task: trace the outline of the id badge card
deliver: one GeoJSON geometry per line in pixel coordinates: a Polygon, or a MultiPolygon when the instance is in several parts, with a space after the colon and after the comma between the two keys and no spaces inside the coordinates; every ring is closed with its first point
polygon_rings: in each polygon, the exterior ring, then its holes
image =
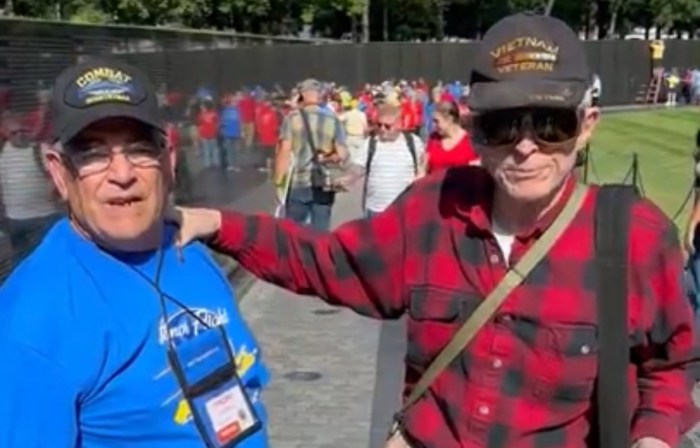
{"type": "Polygon", "coordinates": [[[241,384],[235,380],[226,382],[208,393],[192,398],[191,405],[193,412],[199,414],[202,419],[210,440],[214,441],[213,447],[222,448],[234,447],[248,436],[260,429],[260,423],[254,409],[241,384]]]}
{"type": "Polygon", "coordinates": [[[221,328],[211,328],[191,340],[182,342],[171,355],[171,365],[177,377],[184,396],[188,402],[194,423],[208,448],[233,448],[246,438],[260,429],[261,424],[254,407],[237,373],[237,367],[225,333],[221,328]]]}

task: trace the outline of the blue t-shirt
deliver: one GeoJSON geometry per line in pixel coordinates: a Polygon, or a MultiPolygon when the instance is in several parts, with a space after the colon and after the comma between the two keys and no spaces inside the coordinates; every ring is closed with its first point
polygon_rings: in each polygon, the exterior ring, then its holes
{"type": "Polygon", "coordinates": [[[235,353],[241,379],[263,423],[263,428],[236,446],[242,448],[263,448],[268,446],[265,424],[267,417],[259,394],[269,378],[255,339],[238,312],[227,281],[204,247],[198,243],[187,245],[180,254],[167,242],[161,248],[163,260],[159,285],[163,292],[182,303],[199,317],[198,322],[171,300],[165,300],[166,320],[156,290],[137,270],[153,281],[161,251],[127,255],[111,255],[79,235],[64,218],[53,227],[36,250],[14,272],[0,290],[0,447],[6,448],[46,447],[115,448],[200,448],[204,446],[166,358],[167,334],[175,346],[182,342],[193,343],[212,330],[206,327],[223,326],[235,353]]]}
{"type": "Polygon", "coordinates": [[[239,138],[241,134],[240,112],[237,106],[227,106],[222,109],[220,117],[220,136],[227,138],[239,138]]]}

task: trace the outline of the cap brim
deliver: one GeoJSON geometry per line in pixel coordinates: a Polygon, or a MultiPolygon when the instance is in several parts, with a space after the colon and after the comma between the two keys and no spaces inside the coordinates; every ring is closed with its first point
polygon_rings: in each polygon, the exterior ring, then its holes
{"type": "Polygon", "coordinates": [[[469,108],[475,112],[485,112],[495,110],[525,107],[547,107],[566,108],[577,107],[581,102],[589,86],[579,81],[572,82],[535,80],[520,80],[518,81],[508,81],[475,83],[471,87],[468,99],[469,108]]]}
{"type": "Polygon", "coordinates": [[[164,123],[141,108],[119,104],[106,104],[88,109],[76,115],[74,119],[70,121],[69,125],[61,129],[56,130],[55,134],[56,140],[64,144],[68,142],[83,130],[95,123],[110,118],[122,118],[131,119],[153,127],[164,132],[164,123]]]}

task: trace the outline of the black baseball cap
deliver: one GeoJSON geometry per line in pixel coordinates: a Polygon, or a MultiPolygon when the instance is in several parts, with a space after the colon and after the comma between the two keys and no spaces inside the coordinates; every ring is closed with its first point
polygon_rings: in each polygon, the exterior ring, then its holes
{"type": "Polygon", "coordinates": [[[51,100],[51,111],[54,140],[64,144],[68,142],[85,128],[106,118],[129,118],[153,127],[160,131],[164,130],[155,89],[146,74],[137,68],[119,60],[101,59],[94,59],[65,69],[56,79],[51,100]]]}
{"type": "Polygon", "coordinates": [[[591,76],[584,44],[566,23],[553,17],[526,13],[519,13],[504,18],[491,27],[480,42],[474,59],[470,82],[471,90],[468,100],[469,108],[476,112],[522,107],[552,107],[571,108],[579,105],[590,85],[591,76]]]}

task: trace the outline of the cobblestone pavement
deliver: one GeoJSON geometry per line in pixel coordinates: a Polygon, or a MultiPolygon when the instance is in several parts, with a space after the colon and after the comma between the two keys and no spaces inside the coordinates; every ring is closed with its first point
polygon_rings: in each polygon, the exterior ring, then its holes
{"type": "MultiPolygon", "coordinates": [[[[316,298],[297,296],[263,282],[255,282],[239,306],[261,343],[264,356],[272,374],[272,380],[264,399],[269,412],[271,445],[276,448],[381,448],[393,411],[397,410],[402,372],[400,368],[405,347],[403,322],[390,322],[382,323],[358,316],[349,311],[328,306],[316,298]]],[[[340,196],[334,210],[336,224],[359,215],[359,192],[340,196]]],[[[696,427],[681,444],[681,448],[700,448],[700,428],[696,427]]],[[[696,399],[700,401],[700,393],[696,392],[696,399]]]]}

